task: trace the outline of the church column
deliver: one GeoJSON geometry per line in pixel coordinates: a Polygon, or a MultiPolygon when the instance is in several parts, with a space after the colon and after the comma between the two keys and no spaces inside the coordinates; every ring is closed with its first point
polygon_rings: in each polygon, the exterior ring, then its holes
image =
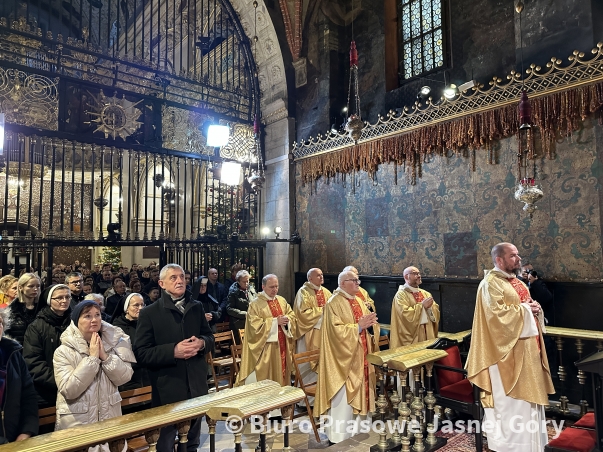
{"type": "MultiPolygon", "coordinates": [[[[265,136],[266,182],[262,194],[262,208],[260,222],[260,228],[267,227],[270,231],[266,238],[275,238],[274,228],[279,226],[283,229],[280,238],[290,239],[294,222],[293,203],[294,192],[289,159],[290,144],[295,138],[295,120],[289,117],[284,99],[278,99],[267,106],[263,110],[263,118],[265,125],[265,136]]],[[[264,266],[264,274],[273,273],[279,277],[279,294],[291,302],[293,298],[294,284],[294,246],[288,243],[276,243],[272,242],[267,244],[264,266]]]]}

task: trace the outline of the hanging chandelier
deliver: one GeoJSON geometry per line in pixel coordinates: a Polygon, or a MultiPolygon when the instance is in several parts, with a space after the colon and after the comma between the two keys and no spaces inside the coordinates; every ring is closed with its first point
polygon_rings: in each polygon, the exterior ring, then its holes
{"type": "MultiPolygon", "coordinates": [[[[257,157],[257,169],[253,170],[251,167],[252,161],[251,151],[250,149],[249,162],[249,172],[247,179],[252,191],[257,195],[262,188],[265,182],[264,167],[262,158],[262,154],[260,136],[260,123],[259,116],[257,113],[254,117],[254,147],[257,157]]],[[[253,47],[254,57],[257,57],[257,44],[258,40],[257,31],[257,10],[258,4],[257,0],[254,0],[253,4],[255,17],[254,28],[253,47]]]]}
{"type": "Polygon", "coordinates": [[[361,118],[360,107],[360,100],[358,86],[358,55],[355,42],[353,39],[350,46],[350,72],[348,96],[346,111],[351,114],[346,121],[345,128],[351,138],[357,143],[361,135],[364,124],[361,118]],[[354,107],[353,111],[350,107],[350,99],[353,94],[354,107]]]}
{"type": "MultiPolygon", "coordinates": [[[[264,171],[260,141],[260,126],[258,118],[256,114],[254,121],[254,145],[257,156],[257,169],[253,170],[252,171],[250,166],[250,172],[247,180],[250,185],[253,192],[257,194],[263,187],[265,180],[264,171]]],[[[251,165],[251,158],[250,163],[251,165]]]]}
{"type": "MultiPolygon", "coordinates": [[[[533,126],[531,117],[532,111],[530,101],[525,86],[522,81],[522,90],[519,105],[519,119],[518,142],[517,160],[518,172],[518,186],[514,195],[517,200],[524,203],[523,210],[527,212],[531,219],[536,209],[535,203],[543,197],[543,192],[536,183],[536,162],[534,148],[533,126]]],[[[521,59],[522,71],[522,79],[524,75],[523,64],[523,45],[521,19],[524,3],[520,0],[516,5],[516,10],[519,14],[520,32],[521,59]]]]}

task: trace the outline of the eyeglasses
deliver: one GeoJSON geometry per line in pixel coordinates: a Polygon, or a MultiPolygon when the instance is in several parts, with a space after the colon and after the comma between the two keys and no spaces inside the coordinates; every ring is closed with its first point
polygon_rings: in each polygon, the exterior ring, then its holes
{"type": "Polygon", "coordinates": [[[136,309],[142,309],[144,306],[144,304],[134,304],[130,305],[130,306],[136,309]]]}
{"type": "Polygon", "coordinates": [[[71,281],[67,284],[81,285],[83,282],[83,280],[74,280],[72,281],[71,281]]]}
{"type": "Polygon", "coordinates": [[[69,301],[71,300],[71,296],[63,296],[61,297],[52,297],[51,300],[58,301],[69,301]]]}
{"type": "Polygon", "coordinates": [[[344,280],[344,282],[348,282],[349,281],[354,283],[355,284],[360,284],[361,282],[361,280],[359,279],[347,279],[349,280],[344,280]]]}

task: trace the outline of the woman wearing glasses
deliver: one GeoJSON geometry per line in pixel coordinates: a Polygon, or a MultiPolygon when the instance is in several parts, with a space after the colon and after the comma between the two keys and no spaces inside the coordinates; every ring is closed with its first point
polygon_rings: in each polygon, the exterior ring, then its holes
{"type": "MultiPolygon", "coordinates": [[[[126,297],[123,303],[120,303],[115,310],[111,323],[115,326],[120,328],[129,336],[133,347],[136,334],[136,330],[139,317],[141,311],[145,305],[143,296],[139,293],[132,293],[126,297]]],[[[150,382],[146,369],[138,366],[136,363],[132,363],[132,368],[134,372],[131,380],[123,385],[119,387],[120,391],[134,389],[149,386],[150,382]]]]}
{"type": "Polygon", "coordinates": [[[41,300],[45,305],[40,311],[34,321],[28,327],[25,334],[23,355],[33,379],[38,396],[38,404],[40,408],[55,406],[57,390],[53,369],[53,354],[60,344],[60,337],[70,323],[71,308],[70,307],[71,295],[69,287],[63,284],[58,284],[50,287],[43,292],[41,300]]]}

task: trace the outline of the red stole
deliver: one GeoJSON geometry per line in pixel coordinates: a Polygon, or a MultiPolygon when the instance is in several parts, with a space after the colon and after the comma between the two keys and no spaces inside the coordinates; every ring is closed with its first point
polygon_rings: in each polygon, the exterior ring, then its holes
{"type": "MultiPolygon", "coordinates": [[[[529,290],[527,288],[518,278],[506,278],[511,284],[518,295],[521,303],[526,303],[530,296],[529,290]]],[[[538,331],[540,332],[539,322],[534,315],[538,331]]],[[[538,347],[539,352],[540,350],[540,341],[539,337],[536,337],[538,347]]]]}
{"type": "MultiPolygon", "coordinates": [[[[368,361],[366,360],[366,356],[368,353],[368,349],[366,333],[366,329],[361,332],[360,338],[363,347],[364,355],[364,373],[365,393],[367,400],[367,406],[370,402],[369,393],[368,361]]],[[[348,299],[348,301],[352,310],[355,322],[358,323],[359,320],[364,314],[358,301],[354,298],[355,299],[348,299]]]]}
{"type": "Polygon", "coordinates": [[[419,290],[418,292],[411,292],[416,302],[417,303],[421,303],[425,298],[423,293],[419,290]]]}
{"type": "Polygon", "coordinates": [[[528,298],[530,298],[530,295],[528,290],[526,287],[519,279],[515,278],[507,278],[508,282],[509,281],[520,298],[520,302],[523,303],[527,302],[528,298]]]}
{"type": "Polygon", "coordinates": [[[356,297],[360,298],[363,302],[366,302],[366,300],[362,292],[359,290],[356,295],[356,297]]]}
{"type": "Polygon", "coordinates": [[[319,307],[324,307],[326,303],[326,301],[323,290],[322,289],[315,290],[315,293],[317,305],[319,307]]]}
{"type": "MultiPolygon", "coordinates": [[[[289,384],[286,377],[287,359],[286,361],[287,353],[287,346],[286,337],[284,332],[280,325],[278,325],[278,341],[280,350],[281,360],[282,373],[283,377],[283,385],[288,386],[289,384]]],[[[267,303],[270,309],[273,319],[283,315],[282,309],[276,297],[274,300],[267,300],[267,303]]]]}

